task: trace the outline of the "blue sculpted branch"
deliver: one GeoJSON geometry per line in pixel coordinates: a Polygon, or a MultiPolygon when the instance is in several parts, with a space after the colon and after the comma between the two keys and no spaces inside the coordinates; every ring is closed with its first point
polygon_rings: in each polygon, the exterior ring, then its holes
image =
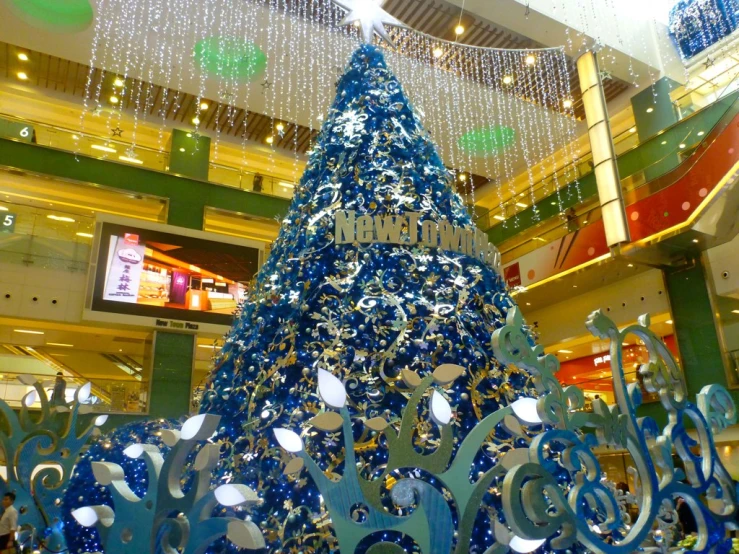
{"type": "Polygon", "coordinates": [[[495,332],[494,341],[497,356],[508,363],[514,363],[535,373],[539,397],[538,407],[543,419],[554,427],[532,441],[529,462],[515,467],[505,476],[503,497],[506,520],[514,532],[528,539],[551,539],[553,548],[565,548],[579,542],[596,551],[611,554],[631,553],[650,540],[654,522],[666,506],[671,507],[675,499],[681,498],[689,505],[698,525],[697,551],[711,547],[709,528],[729,523],[737,512],[736,492],[732,480],[718,458],[712,435],[736,422],[736,410],[730,395],[720,386],[707,387],[699,394],[697,407],[687,401],[686,387],[680,369],[666,346],[649,329],[649,318],[643,315],[638,324],[620,331],[612,321],[597,310],[588,319],[588,328],[598,337],[610,340],[611,362],[617,406],[608,406],[601,400],[595,400],[593,413],[573,412],[582,408],[580,391],[562,388],[553,376],[559,366],[553,356],[545,356],[540,348],[531,348],[521,340],[520,316],[512,312],[505,328],[495,332]],[[604,484],[599,463],[593,452],[594,447],[604,445],[625,448],[633,459],[638,490],[639,516],[631,526],[620,516],[621,508],[614,492],[604,484]],[[642,401],[639,384],[626,382],[622,359],[622,345],[627,335],[636,335],[647,348],[649,360],[638,369],[647,391],[657,393],[669,419],[667,426],[661,431],[653,419],[636,417],[636,410],[642,401]],[[567,491],[557,486],[553,476],[560,467],[568,470],[576,484],[567,491]],[[673,446],[683,462],[685,471],[675,467],[672,456],[673,446]],[[690,437],[684,421],[690,421],[697,439],[690,437]],[[596,434],[582,434],[582,428],[593,428],[596,434]]]}

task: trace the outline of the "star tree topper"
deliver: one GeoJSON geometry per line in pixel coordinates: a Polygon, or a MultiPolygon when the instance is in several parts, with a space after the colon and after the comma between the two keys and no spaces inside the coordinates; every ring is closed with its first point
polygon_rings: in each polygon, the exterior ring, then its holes
{"type": "Polygon", "coordinates": [[[407,28],[404,24],[383,9],[381,9],[386,0],[331,0],[348,13],[346,15],[339,25],[344,26],[359,22],[362,32],[363,38],[366,43],[372,43],[373,33],[376,33],[389,44],[394,45],[383,25],[391,25],[396,27],[407,28]]]}

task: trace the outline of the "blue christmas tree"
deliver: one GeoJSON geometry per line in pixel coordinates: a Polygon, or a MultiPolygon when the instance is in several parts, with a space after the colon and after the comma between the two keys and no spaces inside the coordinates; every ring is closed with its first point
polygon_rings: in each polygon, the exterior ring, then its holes
{"type": "MultiPolygon", "coordinates": [[[[309,478],[282,475],[289,458],[278,446],[272,431],[278,427],[308,432],[306,449],[326,475],[341,475],[345,456],[342,433],[318,431],[307,421],[325,406],[316,389],[319,370],[330,372],[346,385],[361,475],[367,478],[379,475],[388,459],[388,443],[361,423],[380,417],[397,428],[412,392],[402,374],[423,378],[444,364],[457,364],[466,370],[443,394],[453,410],[457,445],[483,418],[522,396],[534,396],[529,374],[497,362],[491,344],[491,333],[502,327],[514,304],[499,273],[493,269],[494,253],[475,229],[463,202],[454,189],[454,176],[445,166],[378,47],[364,45],[355,52],[338,86],[338,91],[274,247],[215,364],[201,410],[223,416],[219,435],[232,454],[223,457],[220,478],[244,482],[262,495],[265,503],[253,515],[273,552],[330,552],[338,549],[317,488],[309,478]]],[[[495,541],[489,531],[499,517],[499,498],[490,496],[476,519],[471,551],[483,552],[495,541]]],[[[516,438],[502,429],[488,437],[488,448],[480,448],[469,475],[476,475],[495,465],[500,450],[516,446],[516,438]]],[[[413,438],[415,451],[432,452],[440,443],[439,429],[425,417],[427,410],[421,402],[413,438]]],[[[416,547],[398,538],[398,542],[410,550],[416,547]]]]}

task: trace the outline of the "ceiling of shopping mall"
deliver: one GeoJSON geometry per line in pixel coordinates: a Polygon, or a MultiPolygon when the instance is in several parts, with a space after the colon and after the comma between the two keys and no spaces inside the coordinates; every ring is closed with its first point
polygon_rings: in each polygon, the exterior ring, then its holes
{"type": "MultiPolygon", "coordinates": [[[[69,40],[67,35],[41,30],[32,30],[0,6],[0,39],[5,41],[0,48],[0,68],[10,82],[20,69],[14,44],[28,50],[33,69],[23,86],[44,90],[46,94],[81,99],[84,95],[91,56],[90,47],[94,33],[92,27],[74,35],[75,40],[69,40]]],[[[264,116],[271,111],[263,94],[250,95],[249,111],[237,106],[231,111],[226,100],[208,100],[210,107],[201,119],[201,127],[212,134],[220,126],[220,134],[227,142],[230,136],[234,143],[240,143],[242,135],[255,144],[264,146],[265,140],[274,134],[272,117],[264,116]]],[[[448,2],[436,0],[390,0],[386,6],[388,11],[418,30],[440,38],[454,38],[454,28],[459,21],[459,8],[448,2]]],[[[150,113],[163,106],[170,125],[188,125],[196,110],[199,87],[185,77],[179,91],[166,91],[164,80],[155,75],[149,75],[150,84],[142,83],[153,88],[155,104],[151,106],[150,113]]],[[[467,11],[461,19],[466,29],[462,42],[472,45],[499,48],[539,48],[542,44],[467,11]]],[[[292,121],[285,121],[285,129],[276,138],[274,146],[304,154],[321,123],[318,114],[299,113],[292,121]]],[[[583,115],[576,70],[570,59],[569,78],[574,110],[579,117],[583,115]]],[[[631,87],[630,83],[615,77],[605,82],[607,100],[613,100],[631,87]]],[[[527,146],[532,153],[543,149],[542,137],[533,134],[527,140],[535,141],[527,146]]],[[[473,173],[485,175],[487,170],[481,163],[471,161],[473,173]]],[[[523,168],[523,158],[512,161],[515,167],[523,168]]],[[[208,97],[220,99],[218,90],[211,90],[208,97]]],[[[451,141],[436,137],[442,148],[451,141]]],[[[474,179],[470,181],[481,186],[487,178],[474,179]]],[[[103,79],[112,82],[117,76],[111,73],[103,79]]],[[[284,100],[277,96],[272,104],[278,104],[284,100]]],[[[328,88],[334,83],[321,83],[320,87],[328,88]]],[[[287,85],[279,89],[291,90],[296,87],[287,85]]],[[[124,109],[129,100],[124,98],[122,102],[124,109]]],[[[132,75],[132,84],[140,82],[132,75]]],[[[286,81],[295,78],[285,74],[286,81]]]]}

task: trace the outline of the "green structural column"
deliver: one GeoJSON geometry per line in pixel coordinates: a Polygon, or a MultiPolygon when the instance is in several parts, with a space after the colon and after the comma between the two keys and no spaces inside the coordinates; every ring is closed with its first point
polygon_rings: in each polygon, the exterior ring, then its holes
{"type": "MultiPolygon", "coordinates": [[[[683,369],[687,383],[689,400],[695,403],[696,396],[704,386],[716,383],[729,388],[726,375],[719,337],[715,321],[702,261],[699,257],[689,268],[664,271],[665,280],[683,369]]],[[[733,390],[734,399],[739,401],[739,396],[733,390]]]]}
{"type": "Polygon", "coordinates": [[[666,77],[659,80],[655,84],[632,97],[631,101],[639,139],[643,141],[649,138],[680,120],[678,114],[670,96],[671,92],[680,85],[676,82],[666,77]]]}
{"type": "MultiPolygon", "coordinates": [[[[170,141],[170,156],[168,172],[175,174],[204,181],[208,181],[209,173],[209,161],[211,141],[209,137],[201,135],[186,130],[174,129],[170,141]]],[[[170,199],[170,205],[168,223],[174,225],[202,230],[204,216],[202,206],[193,203],[183,196],[178,195],[170,199]]]]}
{"type": "Polygon", "coordinates": [[[185,130],[175,129],[172,133],[170,141],[170,151],[169,172],[184,176],[207,181],[209,173],[209,161],[211,141],[209,137],[185,130]]]}
{"type": "MultiPolygon", "coordinates": [[[[669,94],[680,84],[668,78],[662,78],[653,85],[634,96],[631,100],[638,136],[641,143],[679,121],[679,115],[669,94]]],[[[674,167],[677,162],[680,139],[667,136],[668,145],[659,140],[651,141],[643,154],[654,162],[645,169],[645,176],[647,180],[655,179],[674,167]],[[676,144],[669,143],[676,140],[676,144]]]]}
{"type": "Polygon", "coordinates": [[[194,360],[195,335],[162,331],[156,331],[153,344],[153,358],[149,404],[149,418],[178,418],[189,413],[191,396],[191,383],[194,360]]]}

